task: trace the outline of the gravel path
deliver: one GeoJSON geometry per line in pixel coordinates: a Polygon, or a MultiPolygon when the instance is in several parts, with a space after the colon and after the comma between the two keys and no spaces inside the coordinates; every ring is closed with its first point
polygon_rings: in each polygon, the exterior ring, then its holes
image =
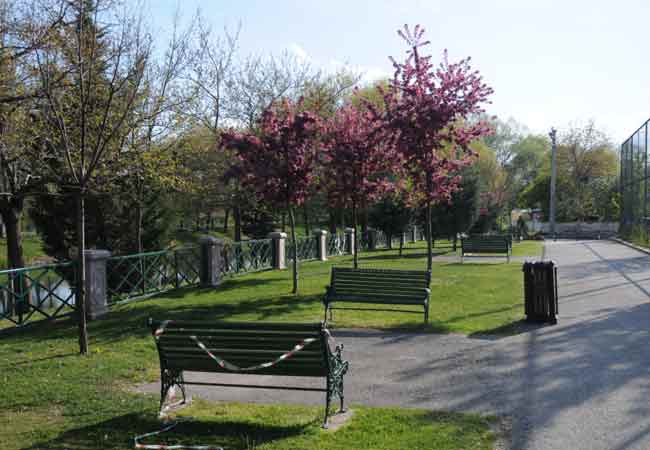
{"type": "MultiPolygon", "coordinates": [[[[337,330],[334,337],[345,344],[345,355],[352,365],[346,381],[347,402],[371,405],[395,405],[459,411],[472,411],[508,417],[513,422],[511,449],[550,450],[650,450],[649,392],[650,386],[650,257],[611,241],[559,241],[546,243],[546,256],[558,262],[560,281],[560,318],[557,326],[531,327],[518,335],[502,338],[470,338],[465,336],[383,332],[367,330],[337,330]]],[[[299,392],[189,387],[190,394],[212,400],[234,400],[248,402],[299,402],[322,404],[322,395],[299,392]]],[[[218,378],[201,374],[189,374],[188,379],[206,381],[218,378]]],[[[159,392],[159,385],[155,383],[141,387],[146,392],[159,392]]],[[[233,382],[232,376],[219,376],[220,381],[233,382]]]]}

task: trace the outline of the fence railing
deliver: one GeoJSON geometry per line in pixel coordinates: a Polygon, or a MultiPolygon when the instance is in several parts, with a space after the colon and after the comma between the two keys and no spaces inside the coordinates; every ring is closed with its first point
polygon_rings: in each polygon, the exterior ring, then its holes
{"type": "Polygon", "coordinates": [[[75,296],[76,277],[77,272],[75,263],[68,263],[54,264],[32,267],[0,271],[0,320],[7,320],[17,326],[39,319],[50,319],[64,316],[76,311],[75,296]]]}
{"type": "Polygon", "coordinates": [[[221,273],[224,275],[228,275],[244,273],[270,269],[273,263],[273,244],[272,239],[261,239],[228,243],[223,246],[221,273]]]}
{"type": "Polygon", "coordinates": [[[107,302],[112,303],[130,298],[148,295],[182,287],[199,284],[200,274],[200,247],[186,247],[155,252],[151,252],[132,255],[111,257],[107,259],[107,302]]]}
{"type": "Polygon", "coordinates": [[[327,250],[327,256],[340,256],[345,254],[345,234],[332,234],[327,236],[327,240],[326,244],[327,250]]]}
{"type": "Polygon", "coordinates": [[[309,260],[318,258],[318,241],[316,237],[296,238],[296,248],[295,250],[291,240],[288,240],[287,251],[287,256],[292,262],[296,254],[299,261],[309,260]]]}
{"type": "MultiPolygon", "coordinates": [[[[37,319],[49,319],[63,316],[76,311],[75,294],[77,283],[77,266],[75,262],[0,271],[0,321],[8,321],[18,326],[37,319]]],[[[187,286],[198,285],[201,281],[202,247],[193,246],[132,255],[110,257],[106,259],[106,303],[110,304],[136,297],[141,297],[187,286]]],[[[274,264],[274,242],[271,238],[228,243],[224,244],[221,256],[221,275],[227,276],[271,269],[274,264]]],[[[295,249],[289,240],[285,241],[287,259],[291,260],[296,255],[299,260],[318,259],[319,236],[300,238],[295,249]]],[[[346,255],[346,234],[332,234],[326,236],[326,251],[328,256],[346,255]]],[[[388,248],[388,239],[385,233],[377,230],[375,248],[388,248]]],[[[358,236],[359,250],[369,250],[369,237],[358,236]]],[[[392,240],[399,245],[399,235],[392,240]]],[[[418,230],[420,240],[422,235],[418,230]]]]}

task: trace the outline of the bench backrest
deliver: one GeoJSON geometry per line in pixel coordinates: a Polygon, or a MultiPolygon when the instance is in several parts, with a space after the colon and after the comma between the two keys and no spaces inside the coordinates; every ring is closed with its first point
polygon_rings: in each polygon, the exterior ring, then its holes
{"type": "MultiPolygon", "coordinates": [[[[173,369],[204,372],[274,375],[285,375],[315,377],[322,377],[328,375],[329,353],[326,328],[322,323],[306,324],[249,322],[168,321],[156,340],[162,367],[173,369]],[[271,367],[244,372],[234,372],[221,367],[189,336],[194,336],[207,347],[209,351],[219,358],[239,367],[249,367],[269,362],[294,349],[296,345],[309,338],[316,339],[301,350],[271,367]]],[[[165,322],[149,319],[149,324],[155,337],[165,322]]]]}
{"type": "Polygon", "coordinates": [[[510,249],[510,244],[507,238],[502,236],[476,236],[462,239],[461,244],[462,250],[465,252],[506,252],[510,249]]]}
{"type": "Polygon", "coordinates": [[[422,297],[425,289],[429,288],[431,277],[431,273],[427,271],[393,270],[379,269],[357,269],[332,267],[330,289],[334,295],[349,296],[380,297],[422,297]]]}

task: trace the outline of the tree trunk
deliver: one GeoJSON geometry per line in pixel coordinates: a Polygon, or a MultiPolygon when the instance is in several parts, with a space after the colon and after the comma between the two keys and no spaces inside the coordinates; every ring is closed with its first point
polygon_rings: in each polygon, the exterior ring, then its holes
{"type": "Polygon", "coordinates": [[[403,253],[403,249],[404,241],[401,237],[400,239],[399,256],[402,257],[403,253]]]}
{"type": "Polygon", "coordinates": [[[22,235],[21,224],[22,208],[17,210],[13,205],[3,209],[1,213],[3,222],[5,223],[7,236],[7,260],[8,268],[20,268],[25,267],[24,256],[23,258],[22,235]]]}
{"type": "Polygon", "coordinates": [[[88,353],[88,339],[86,318],[85,287],[85,282],[86,278],[85,271],[86,267],[85,260],[85,201],[82,189],[77,197],[77,215],[78,265],[76,297],[75,301],[77,305],[78,315],[79,341],[80,354],[85,355],[88,353]]]}
{"type": "Polygon", "coordinates": [[[336,210],[330,207],[329,210],[329,231],[331,235],[336,235],[337,231],[336,214],[336,210]]]}
{"type": "Polygon", "coordinates": [[[143,251],[142,237],[143,233],[143,211],[142,202],[138,199],[136,206],[136,235],[137,253],[142,253],[143,251]]]}
{"type": "Polygon", "coordinates": [[[303,204],[303,217],[305,229],[305,234],[306,236],[310,236],[310,232],[309,215],[307,204],[303,204]]]}
{"type": "Polygon", "coordinates": [[[457,238],[458,234],[456,232],[453,237],[453,251],[456,252],[457,248],[457,238]]]}
{"type": "Polygon", "coordinates": [[[289,216],[291,231],[291,235],[293,250],[293,285],[292,294],[298,294],[298,267],[297,242],[295,228],[295,220],[293,208],[289,206],[289,216]]]}
{"type": "MultiPolygon", "coordinates": [[[[23,254],[21,221],[22,211],[22,201],[19,203],[13,202],[1,211],[3,221],[6,225],[7,241],[7,260],[8,268],[12,269],[25,267],[25,263],[23,254]]],[[[30,291],[30,286],[25,278],[16,277],[12,279],[12,282],[14,294],[10,296],[13,307],[17,307],[16,312],[20,316],[28,311],[27,305],[31,304],[30,291]]]]}
{"type": "Polygon", "coordinates": [[[228,230],[228,224],[229,218],[230,208],[226,208],[225,211],[224,221],[223,228],[223,233],[226,234],[227,234],[228,230]]]}
{"type": "Polygon", "coordinates": [[[366,235],[368,231],[368,211],[367,207],[363,207],[361,215],[360,222],[361,231],[362,235],[366,235]]]}
{"type": "Polygon", "coordinates": [[[356,203],[354,200],[352,203],[352,219],[354,232],[353,237],[354,235],[353,250],[353,265],[354,269],[358,269],[358,245],[359,239],[357,239],[357,216],[356,203]]]}
{"type": "Polygon", "coordinates": [[[426,210],[426,225],[427,229],[426,233],[427,235],[427,270],[430,271],[432,270],[432,260],[433,256],[432,247],[432,234],[431,211],[431,205],[430,201],[427,201],[426,210]]]}
{"type": "Polygon", "coordinates": [[[237,242],[241,241],[241,213],[240,206],[237,204],[233,206],[234,231],[234,240],[237,242]]]}
{"type": "Polygon", "coordinates": [[[282,232],[286,232],[286,214],[284,211],[281,216],[281,230],[282,232]]]}

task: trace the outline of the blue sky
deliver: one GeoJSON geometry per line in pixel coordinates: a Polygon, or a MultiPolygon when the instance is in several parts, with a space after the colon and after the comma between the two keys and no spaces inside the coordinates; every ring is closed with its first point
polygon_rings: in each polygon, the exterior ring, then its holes
{"type": "MultiPolygon", "coordinates": [[[[537,1],[519,0],[404,0],[400,1],[376,0],[273,0],[181,0],[183,14],[189,17],[198,6],[216,29],[243,23],[239,47],[242,53],[278,53],[287,48],[328,70],[343,62],[364,71],[368,79],[392,72],[388,56],[403,57],[405,47],[395,31],[405,23],[423,25],[432,44],[426,48],[438,59],[446,47],[452,60],[471,55],[474,68],[478,68],[495,91],[487,112],[505,118],[512,117],[537,132],[546,132],[553,125],[561,129],[569,123],[593,118],[618,144],[650,116],[650,2],[623,0],[614,1],[592,0],[537,1]]],[[[177,4],[177,0],[151,0],[151,19],[163,39],[177,4]]]]}

